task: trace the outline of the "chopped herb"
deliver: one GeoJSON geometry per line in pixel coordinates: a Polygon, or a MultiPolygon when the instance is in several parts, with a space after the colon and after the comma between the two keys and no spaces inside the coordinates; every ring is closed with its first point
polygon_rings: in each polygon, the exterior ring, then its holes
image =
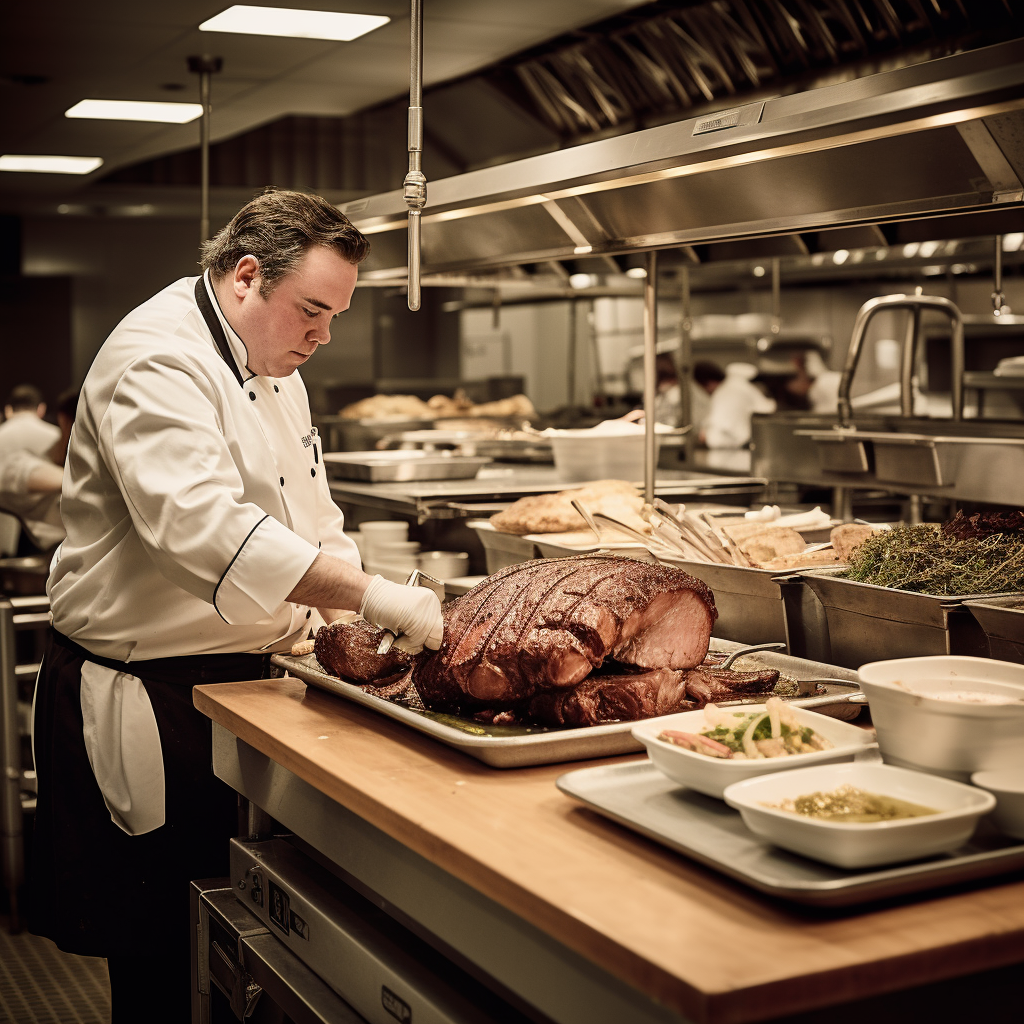
{"type": "Polygon", "coordinates": [[[910,526],[901,525],[887,531],[879,531],[864,541],[850,559],[850,568],[842,575],[851,580],[902,590],[941,596],[993,593],[1024,589],[1024,536],[996,533],[988,536],[958,539],[945,533],[936,523],[910,526]]]}

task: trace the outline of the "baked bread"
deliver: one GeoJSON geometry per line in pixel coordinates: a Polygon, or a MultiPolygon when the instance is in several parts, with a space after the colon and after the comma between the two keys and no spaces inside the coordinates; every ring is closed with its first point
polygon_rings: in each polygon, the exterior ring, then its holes
{"type": "Polygon", "coordinates": [[[527,496],[516,501],[507,509],[492,516],[489,521],[497,531],[519,535],[575,532],[586,528],[586,523],[570,503],[575,498],[590,512],[600,512],[609,515],[646,534],[650,534],[650,524],[641,518],[642,499],[633,485],[621,480],[605,480],[595,482],[580,488],[553,493],[527,496]]]}
{"type": "Polygon", "coordinates": [[[742,551],[752,560],[761,564],[783,556],[801,553],[807,546],[801,535],[796,531],[788,528],[766,526],[738,544],[742,551]]]}
{"type": "Polygon", "coordinates": [[[876,532],[873,526],[862,524],[850,523],[840,525],[833,528],[830,535],[830,539],[839,561],[848,562],[850,557],[869,536],[876,532]]]}

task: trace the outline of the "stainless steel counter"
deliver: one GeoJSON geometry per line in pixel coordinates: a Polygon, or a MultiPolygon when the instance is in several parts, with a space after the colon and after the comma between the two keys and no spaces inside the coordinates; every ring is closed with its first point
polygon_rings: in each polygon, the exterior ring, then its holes
{"type": "MultiPolygon", "coordinates": [[[[336,502],[414,517],[421,523],[430,519],[452,519],[491,513],[488,504],[505,504],[527,495],[547,493],[584,485],[565,481],[553,466],[505,466],[498,464],[482,470],[474,479],[389,483],[369,483],[337,480],[331,482],[331,492],[336,502]]],[[[668,500],[705,499],[711,498],[729,503],[746,504],[758,498],[767,483],[766,478],[753,476],[733,476],[677,470],[659,471],[655,487],[655,494],[668,500]]]]}

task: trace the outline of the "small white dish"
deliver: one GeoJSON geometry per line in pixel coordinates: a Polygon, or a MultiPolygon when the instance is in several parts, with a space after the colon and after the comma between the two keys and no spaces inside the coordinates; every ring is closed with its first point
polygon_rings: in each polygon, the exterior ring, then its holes
{"type": "Polygon", "coordinates": [[[1024,839],[1024,768],[974,772],[971,777],[972,784],[991,793],[996,798],[996,807],[989,817],[992,823],[1002,832],[1015,838],[1024,839]]]}
{"type": "MultiPolygon", "coordinates": [[[[852,759],[855,755],[876,746],[874,732],[806,709],[791,708],[802,725],[812,728],[833,745],[831,749],[781,757],[758,759],[731,759],[717,758],[694,752],[658,738],[662,731],[700,732],[708,728],[703,709],[647,720],[633,727],[632,735],[644,744],[651,760],[657,768],[674,781],[709,796],[721,799],[726,788],[734,783],[765,774],[786,771],[816,764],[828,764],[852,759]]],[[[734,711],[746,715],[764,711],[762,704],[737,706],[723,711],[734,711]]]]}
{"type": "Polygon", "coordinates": [[[886,765],[855,762],[811,767],[751,779],[729,786],[723,796],[729,805],[739,810],[745,825],[753,832],[786,849],[842,868],[855,869],[920,859],[956,849],[970,838],[980,817],[993,809],[996,798],[983,790],[934,775],[886,765]],[[935,809],[938,813],[918,817],[868,823],[846,823],[817,819],[768,806],[817,792],[831,792],[846,784],[873,794],[896,798],[935,809]]]}

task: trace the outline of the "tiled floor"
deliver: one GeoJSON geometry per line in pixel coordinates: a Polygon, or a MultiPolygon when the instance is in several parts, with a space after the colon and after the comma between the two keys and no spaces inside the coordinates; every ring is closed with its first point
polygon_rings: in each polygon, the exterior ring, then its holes
{"type": "Polygon", "coordinates": [[[25,933],[9,935],[7,919],[0,917],[0,1021],[4,1024],[110,1024],[110,994],[105,960],[62,953],[50,940],[25,933]]]}

